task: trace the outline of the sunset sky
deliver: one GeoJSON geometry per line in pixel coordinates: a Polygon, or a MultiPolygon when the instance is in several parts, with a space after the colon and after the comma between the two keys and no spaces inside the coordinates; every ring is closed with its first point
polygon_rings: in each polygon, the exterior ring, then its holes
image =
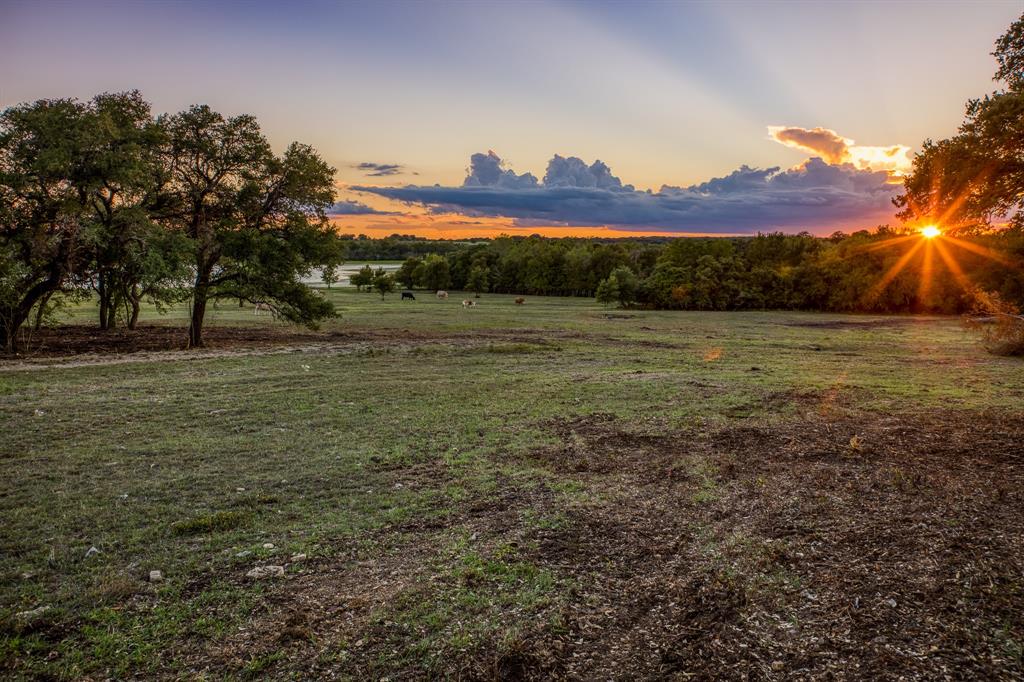
{"type": "Polygon", "coordinates": [[[99,92],[140,89],[158,112],[176,112],[193,103],[206,103],[226,114],[253,113],[277,150],[296,139],[313,145],[338,171],[339,200],[334,219],[342,231],[380,236],[394,232],[450,237],[514,234],[746,234],[769,230],[831,232],[894,222],[891,198],[912,154],[924,139],[949,137],[962,119],[965,100],[994,89],[992,43],[1021,12],[1022,2],[696,3],[511,2],[501,3],[56,2],[0,0],[0,108],[40,98],[89,97],[99,92]]]}

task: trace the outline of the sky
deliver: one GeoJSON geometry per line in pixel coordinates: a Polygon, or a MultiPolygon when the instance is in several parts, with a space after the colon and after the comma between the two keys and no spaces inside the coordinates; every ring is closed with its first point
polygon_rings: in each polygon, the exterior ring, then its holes
{"type": "Polygon", "coordinates": [[[551,235],[746,234],[776,230],[825,234],[896,223],[891,199],[922,140],[955,134],[967,100],[995,89],[993,42],[1024,10],[1022,1],[920,2],[365,2],[73,2],[0,0],[0,108],[32,100],[139,89],[159,114],[205,102],[226,115],[254,113],[276,150],[295,140],[313,145],[337,171],[338,199],[332,217],[341,231],[381,236],[397,232],[449,238],[538,233],[551,235]]]}

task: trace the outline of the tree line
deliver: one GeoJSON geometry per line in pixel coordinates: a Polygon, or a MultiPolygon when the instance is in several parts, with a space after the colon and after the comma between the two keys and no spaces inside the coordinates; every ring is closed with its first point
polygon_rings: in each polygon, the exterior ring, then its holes
{"type": "Polygon", "coordinates": [[[452,253],[407,258],[394,277],[404,287],[536,295],[595,296],[603,302],[663,309],[717,310],[786,309],[849,312],[966,312],[973,304],[972,287],[994,292],[1007,301],[1024,303],[1024,232],[1020,228],[959,234],[956,243],[974,245],[976,251],[951,245],[945,248],[955,259],[955,271],[937,257],[926,265],[924,258],[912,258],[891,277],[887,277],[923,237],[884,226],[877,230],[819,238],[808,234],[764,234],[748,238],[688,238],[659,243],[624,240],[610,243],[605,240],[500,237],[485,244],[470,245],[452,253]],[[981,252],[1001,254],[994,260],[981,252]]]}
{"type": "Polygon", "coordinates": [[[17,350],[26,323],[37,325],[66,298],[96,296],[98,325],[105,330],[121,324],[134,328],[143,299],[160,306],[190,300],[189,347],[202,346],[206,305],[219,298],[266,303],[288,320],[310,324],[333,314],[333,307],[298,280],[316,267],[329,267],[342,259],[344,245],[331,228],[326,213],[334,202],[333,169],[308,145],[293,143],[281,154],[274,153],[252,115],[227,117],[199,104],[179,113],[156,116],[138,92],[98,95],[88,102],[66,99],[42,100],[9,108],[0,113],[0,338],[7,353],[17,350]]]}

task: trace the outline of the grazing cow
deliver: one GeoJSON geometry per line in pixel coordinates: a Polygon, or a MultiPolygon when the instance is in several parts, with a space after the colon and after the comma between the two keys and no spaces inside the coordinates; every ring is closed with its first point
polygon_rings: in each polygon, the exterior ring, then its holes
{"type": "Polygon", "coordinates": [[[436,294],[438,299],[443,300],[447,300],[448,298],[448,292],[443,290],[438,290],[436,294]]]}
{"type": "Polygon", "coordinates": [[[412,292],[402,292],[401,295],[401,300],[416,300],[415,297],[412,292]]]}
{"type": "Polygon", "coordinates": [[[272,315],[275,315],[275,311],[271,305],[267,303],[263,302],[256,302],[254,305],[254,315],[256,316],[260,315],[261,311],[268,312],[272,315]]]}
{"type": "Polygon", "coordinates": [[[525,302],[525,298],[521,297],[515,299],[515,301],[514,301],[516,305],[523,305],[525,302]]]}
{"type": "Polygon", "coordinates": [[[465,299],[462,301],[462,305],[467,308],[477,306],[476,302],[470,299],[465,299]]]}

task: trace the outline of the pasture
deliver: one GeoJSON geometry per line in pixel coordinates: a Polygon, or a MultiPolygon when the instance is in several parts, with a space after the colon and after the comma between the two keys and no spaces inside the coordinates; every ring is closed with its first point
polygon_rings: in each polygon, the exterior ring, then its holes
{"type": "Polygon", "coordinates": [[[195,353],[172,350],[186,323],[181,307],[162,317],[148,310],[141,330],[106,341],[109,351],[96,353],[91,306],[71,311],[72,334],[40,336],[38,357],[0,362],[0,548],[0,672],[8,678],[513,678],[635,679],[857,677],[861,679],[1024,676],[1024,363],[985,354],[954,317],[622,311],[578,299],[485,295],[473,310],[419,291],[415,303],[337,287],[328,293],[343,316],[310,333],[223,302],[210,313],[209,348],[195,353]],[[250,577],[254,568],[282,566],[283,576],[250,577]]]}

